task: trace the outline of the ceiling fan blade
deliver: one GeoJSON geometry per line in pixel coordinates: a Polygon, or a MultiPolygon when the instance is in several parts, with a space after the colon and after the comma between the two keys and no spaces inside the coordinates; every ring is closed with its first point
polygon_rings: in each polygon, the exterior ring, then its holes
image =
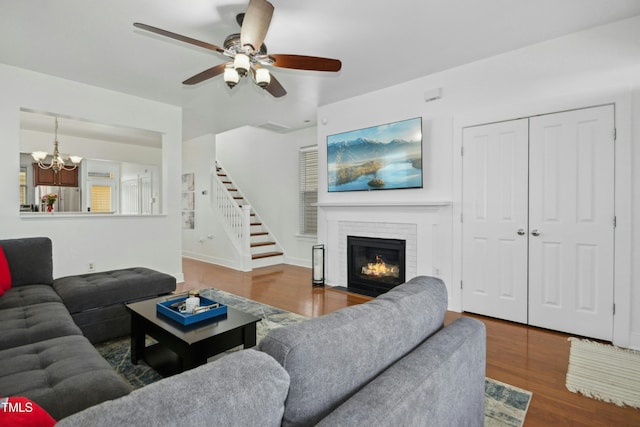
{"type": "Polygon", "coordinates": [[[274,60],[273,66],[285,68],[304,70],[322,71],[335,72],[340,71],[342,65],[340,60],[327,58],[299,55],[277,54],[273,54],[268,56],[274,60]]]}
{"type": "Polygon", "coordinates": [[[214,77],[223,73],[227,64],[223,63],[215,66],[195,75],[192,77],[184,81],[183,84],[188,85],[193,85],[214,77]]]}
{"type": "Polygon", "coordinates": [[[271,73],[270,78],[270,82],[268,86],[264,89],[276,98],[282,97],[288,93],[286,91],[277,79],[271,73]]]}
{"type": "Polygon", "coordinates": [[[198,46],[209,50],[216,51],[220,53],[224,53],[224,49],[218,46],[195,39],[171,32],[158,28],[144,24],[140,23],[134,23],[133,25],[138,28],[148,31],[177,40],[198,46]]]}
{"type": "Polygon", "coordinates": [[[242,22],[241,33],[241,46],[250,45],[254,50],[258,50],[262,45],[265,37],[267,33],[274,10],[274,6],[266,0],[250,0],[249,4],[242,22]]]}

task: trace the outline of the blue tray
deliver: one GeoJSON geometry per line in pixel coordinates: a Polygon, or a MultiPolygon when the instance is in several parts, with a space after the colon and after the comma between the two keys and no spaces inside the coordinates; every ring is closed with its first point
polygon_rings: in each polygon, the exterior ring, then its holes
{"type": "MultiPolygon", "coordinates": [[[[183,325],[191,325],[191,324],[223,315],[227,313],[227,305],[220,304],[218,308],[208,310],[197,314],[185,313],[181,313],[169,307],[171,305],[177,302],[182,302],[188,298],[185,296],[157,303],[157,312],[183,325]]],[[[210,299],[200,296],[200,306],[206,306],[216,304],[216,302],[210,299]]]]}

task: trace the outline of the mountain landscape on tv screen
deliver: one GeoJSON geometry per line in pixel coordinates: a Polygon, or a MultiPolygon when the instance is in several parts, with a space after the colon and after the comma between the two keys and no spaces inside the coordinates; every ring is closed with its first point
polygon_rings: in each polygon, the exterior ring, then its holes
{"type": "Polygon", "coordinates": [[[401,139],[393,139],[387,142],[361,137],[351,140],[336,141],[328,143],[328,166],[329,191],[353,191],[406,188],[418,188],[422,186],[422,169],[421,140],[412,141],[401,139]]]}

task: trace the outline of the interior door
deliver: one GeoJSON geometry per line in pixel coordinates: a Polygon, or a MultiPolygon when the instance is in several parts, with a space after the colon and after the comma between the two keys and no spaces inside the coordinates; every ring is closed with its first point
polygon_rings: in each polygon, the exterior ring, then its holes
{"type": "Polygon", "coordinates": [[[613,325],[614,233],[614,107],[609,105],[530,118],[530,223],[529,324],[605,340],[612,340],[613,325]]]}
{"type": "Polygon", "coordinates": [[[528,154],[528,118],[467,128],[463,132],[463,161],[462,234],[463,238],[462,285],[463,309],[467,311],[527,324],[527,293],[528,191],[527,184],[528,154]]]}

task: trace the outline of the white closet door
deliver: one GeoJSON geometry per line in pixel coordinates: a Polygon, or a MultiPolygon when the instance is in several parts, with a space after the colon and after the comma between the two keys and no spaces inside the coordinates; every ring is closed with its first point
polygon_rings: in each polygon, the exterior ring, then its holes
{"type": "Polygon", "coordinates": [[[463,307],[466,311],[527,324],[527,217],[528,119],[517,120],[467,128],[463,132],[463,220],[462,225],[463,243],[462,278],[463,282],[462,299],[463,307]]]}
{"type": "Polygon", "coordinates": [[[611,105],[535,117],[530,119],[530,223],[529,321],[531,325],[607,340],[612,340],[613,322],[614,239],[614,111],[611,105]]]}

